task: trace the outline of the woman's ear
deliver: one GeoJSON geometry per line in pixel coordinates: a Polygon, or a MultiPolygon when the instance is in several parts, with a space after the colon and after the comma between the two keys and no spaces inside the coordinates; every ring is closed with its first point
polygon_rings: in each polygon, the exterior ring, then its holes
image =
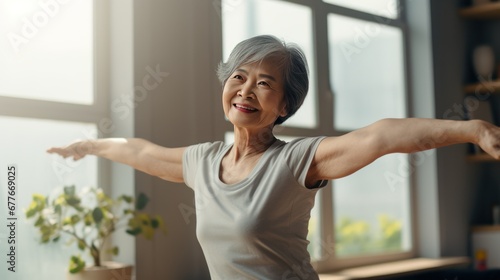
{"type": "Polygon", "coordinates": [[[286,117],[288,114],[287,110],[286,105],[284,106],[283,107],[279,115],[281,117],[286,117]]]}

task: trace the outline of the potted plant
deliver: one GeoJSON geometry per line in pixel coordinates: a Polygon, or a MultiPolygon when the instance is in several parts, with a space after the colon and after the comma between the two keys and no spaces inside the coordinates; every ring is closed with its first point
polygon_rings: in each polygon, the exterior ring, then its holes
{"type": "MultiPolygon", "coordinates": [[[[107,240],[113,232],[121,228],[125,228],[127,233],[135,236],[141,235],[148,239],[152,239],[157,229],[166,232],[162,217],[139,212],[144,209],[148,202],[147,196],[141,193],[136,200],[132,196],[122,195],[115,199],[110,198],[99,188],[86,188],[80,192],[76,192],[75,186],[65,186],[62,193],[53,198],[39,194],[33,194],[31,203],[25,213],[27,218],[35,220],[34,226],[40,231],[41,243],[58,242],[63,234],[69,235],[70,243],[75,243],[81,251],[87,251],[93,259],[93,266],[86,267],[85,261],[79,256],[70,256],[68,279],[113,279],[118,275],[126,275],[130,277],[132,273],[132,267],[109,262],[103,262],[101,258],[107,240]]],[[[115,246],[107,251],[117,256],[119,249],[115,246]]]]}

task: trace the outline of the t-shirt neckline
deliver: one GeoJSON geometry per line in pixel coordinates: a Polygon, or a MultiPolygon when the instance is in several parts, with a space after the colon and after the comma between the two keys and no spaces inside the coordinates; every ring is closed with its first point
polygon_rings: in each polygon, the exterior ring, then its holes
{"type": "Polygon", "coordinates": [[[246,177],[240,181],[233,184],[228,184],[223,182],[220,177],[220,170],[222,162],[223,157],[227,154],[234,144],[230,144],[225,147],[217,157],[215,160],[215,164],[217,164],[216,169],[216,177],[215,175],[217,185],[225,189],[232,190],[237,189],[243,186],[255,176],[257,172],[261,169],[262,165],[266,162],[267,158],[271,152],[273,150],[279,145],[285,142],[279,139],[276,139],[273,144],[269,147],[259,159],[257,163],[247,177],[246,177]]]}

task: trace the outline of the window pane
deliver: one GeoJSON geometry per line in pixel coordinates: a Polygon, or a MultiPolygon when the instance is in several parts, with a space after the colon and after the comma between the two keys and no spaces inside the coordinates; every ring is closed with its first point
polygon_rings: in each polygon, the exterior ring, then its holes
{"type": "Polygon", "coordinates": [[[391,117],[406,117],[405,104],[405,83],[402,36],[401,29],[331,14],[328,16],[331,84],[334,95],[334,124],[337,130],[350,130],[362,127],[382,118],[391,117]]]}
{"type": "Polygon", "coordinates": [[[320,202],[320,197],[321,189],[315,197],[315,204],[311,211],[311,215],[309,223],[307,240],[309,240],[308,250],[310,254],[312,261],[316,261],[321,259],[321,248],[322,244],[321,239],[321,222],[320,218],[321,216],[320,211],[321,207],[320,202]]]}
{"type": "Polygon", "coordinates": [[[404,155],[389,155],[381,158],[353,175],[333,181],[334,210],[336,245],[336,253],[338,257],[347,257],[351,256],[404,251],[410,250],[411,244],[410,207],[409,192],[409,178],[408,157],[404,155]]]}
{"type": "Polygon", "coordinates": [[[356,1],[348,0],[323,0],[325,2],[361,11],[366,12],[385,17],[394,19],[398,17],[398,0],[354,0],[356,1]]]}
{"type": "Polygon", "coordinates": [[[316,107],[316,80],[311,78],[315,76],[315,64],[313,55],[314,51],[312,32],[312,13],[310,8],[300,5],[282,1],[264,0],[250,0],[242,1],[222,0],[223,39],[223,59],[227,60],[232,49],[242,40],[258,35],[271,34],[287,42],[297,43],[303,50],[308,60],[310,74],[310,83],[309,93],[304,102],[301,108],[295,115],[285,122],[285,125],[311,128],[317,126],[316,107]]]}
{"type": "Polygon", "coordinates": [[[5,35],[5,40],[0,40],[0,95],[6,96],[84,104],[91,104],[93,100],[93,30],[92,1],[45,1],[23,0],[2,0],[0,4],[0,33],[5,35]]]}
{"type": "MultiPolygon", "coordinates": [[[[34,221],[25,219],[24,209],[28,208],[34,193],[46,195],[62,190],[63,185],[74,184],[79,188],[86,186],[97,186],[97,159],[92,156],[76,162],[47,154],[46,149],[52,146],[65,145],[78,139],[95,138],[97,131],[96,126],[92,124],[63,122],[18,118],[0,117],[0,126],[3,132],[0,141],[1,150],[0,159],[0,210],[0,220],[3,222],[7,221],[7,200],[6,171],[7,165],[17,164],[17,187],[16,200],[17,232],[16,237],[17,261],[15,274],[7,270],[8,264],[4,261],[0,262],[0,279],[38,279],[42,280],[65,279],[65,274],[69,263],[70,255],[80,253],[76,245],[66,246],[67,239],[64,235],[58,243],[40,244],[40,236],[33,225],[34,221]]],[[[3,226],[0,230],[0,252],[7,252],[7,227],[3,226]]],[[[80,254],[89,262],[88,254],[82,253],[80,254]]],[[[2,259],[7,260],[4,254],[2,259]]]]}
{"type": "MultiPolygon", "coordinates": [[[[311,215],[308,230],[309,230],[307,238],[310,242],[308,246],[308,250],[310,254],[313,261],[321,259],[321,248],[320,215],[320,195],[318,194],[315,198],[315,205],[311,211],[311,215]]],[[[234,132],[225,132],[225,143],[230,144],[234,142],[234,132]]],[[[282,135],[276,135],[276,138],[288,142],[301,137],[286,136],[282,135]]]]}

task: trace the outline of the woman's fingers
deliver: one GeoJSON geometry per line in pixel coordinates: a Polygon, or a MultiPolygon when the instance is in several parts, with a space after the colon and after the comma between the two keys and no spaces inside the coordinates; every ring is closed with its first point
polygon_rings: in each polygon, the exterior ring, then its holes
{"type": "Polygon", "coordinates": [[[498,160],[500,159],[500,127],[499,127],[489,124],[486,129],[486,131],[483,135],[481,140],[480,141],[480,147],[494,158],[498,160]]]}
{"type": "Polygon", "coordinates": [[[69,157],[73,157],[74,160],[78,160],[84,157],[86,153],[82,153],[78,147],[78,143],[75,143],[65,147],[52,147],[47,150],[47,152],[53,154],[57,154],[65,158],[69,157]]]}

